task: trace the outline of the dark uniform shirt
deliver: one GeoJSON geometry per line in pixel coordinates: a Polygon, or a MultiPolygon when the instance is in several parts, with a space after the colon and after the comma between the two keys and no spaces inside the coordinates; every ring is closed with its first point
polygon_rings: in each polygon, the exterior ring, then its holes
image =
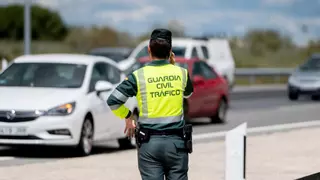
{"type": "MultiPolygon", "coordinates": [[[[132,73],[128,75],[126,80],[125,80],[119,85],[118,85],[116,89],[126,96],[129,97],[131,97],[136,96],[137,92],[137,82],[135,77],[132,73]]],[[[184,97],[189,97],[193,92],[193,87],[192,83],[190,79],[189,73],[188,72],[187,81],[187,82],[184,93],[184,97]]],[[[110,106],[118,105],[122,105],[126,103],[122,101],[121,101],[111,94],[108,99],[106,103],[110,106]]],[[[152,66],[159,66],[169,64],[168,60],[155,60],[145,65],[152,66]]],[[[177,126],[180,127],[184,125],[184,121],[178,123],[177,126]]],[[[129,118],[132,112],[130,110],[128,114],[127,114],[126,118],[129,118]]],[[[170,129],[173,127],[174,129],[174,126],[171,126],[170,129]]]]}

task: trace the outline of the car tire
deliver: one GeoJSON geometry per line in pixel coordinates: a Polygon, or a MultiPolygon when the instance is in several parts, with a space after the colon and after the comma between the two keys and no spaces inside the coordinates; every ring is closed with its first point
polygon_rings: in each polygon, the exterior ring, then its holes
{"type": "Polygon", "coordinates": [[[289,92],[288,95],[289,100],[294,101],[292,100],[297,100],[299,96],[300,95],[296,92],[289,92]]]}
{"type": "Polygon", "coordinates": [[[86,117],[84,121],[81,129],[80,138],[79,142],[76,148],[77,150],[77,154],[80,156],[87,156],[91,154],[93,146],[93,142],[94,130],[93,120],[91,118],[87,117],[86,117]]]}
{"type": "Polygon", "coordinates": [[[316,101],[320,100],[320,95],[312,95],[311,98],[312,100],[316,101]]]}
{"type": "Polygon", "coordinates": [[[215,115],[210,118],[211,119],[211,123],[225,123],[226,121],[226,117],[228,109],[228,106],[227,101],[223,98],[222,97],[219,103],[219,105],[215,114],[215,115]]]}

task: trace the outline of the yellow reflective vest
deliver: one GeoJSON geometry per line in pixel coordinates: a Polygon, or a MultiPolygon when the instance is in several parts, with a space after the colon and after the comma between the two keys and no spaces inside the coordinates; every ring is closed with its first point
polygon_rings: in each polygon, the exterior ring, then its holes
{"type": "Polygon", "coordinates": [[[140,126],[147,128],[155,129],[159,130],[163,129],[167,129],[182,128],[184,124],[183,117],[183,100],[184,92],[187,82],[188,75],[187,70],[181,67],[169,64],[159,66],[146,66],[137,70],[133,72],[133,74],[137,82],[137,92],[136,96],[140,112],[138,121],[140,126]]]}

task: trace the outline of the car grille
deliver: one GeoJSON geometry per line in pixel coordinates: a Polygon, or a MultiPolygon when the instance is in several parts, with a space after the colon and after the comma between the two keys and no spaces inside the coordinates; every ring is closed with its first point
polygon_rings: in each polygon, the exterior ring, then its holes
{"type": "Polygon", "coordinates": [[[7,110],[8,111],[2,111],[4,110],[0,111],[0,122],[14,123],[21,122],[25,122],[32,121],[38,118],[40,116],[34,111],[15,111],[15,116],[10,117],[10,115],[8,119],[8,115],[9,115],[11,111],[7,110]]]}

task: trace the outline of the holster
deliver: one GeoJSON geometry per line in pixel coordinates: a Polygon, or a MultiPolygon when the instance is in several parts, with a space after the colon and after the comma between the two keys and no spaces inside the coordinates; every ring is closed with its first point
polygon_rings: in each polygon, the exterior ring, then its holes
{"type": "Polygon", "coordinates": [[[149,141],[150,139],[150,134],[148,129],[146,129],[136,128],[135,133],[135,135],[136,143],[139,148],[141,147],[142,143],[145,143],[149,141]]]}
{"type": "Polygon", "coordinates": [[[191,124],[186,124],[183,129],[183,138],[185,143],[185,147],[187,150],[190,155],[193,151],[192,135],[193,129],[191,124]]]}

